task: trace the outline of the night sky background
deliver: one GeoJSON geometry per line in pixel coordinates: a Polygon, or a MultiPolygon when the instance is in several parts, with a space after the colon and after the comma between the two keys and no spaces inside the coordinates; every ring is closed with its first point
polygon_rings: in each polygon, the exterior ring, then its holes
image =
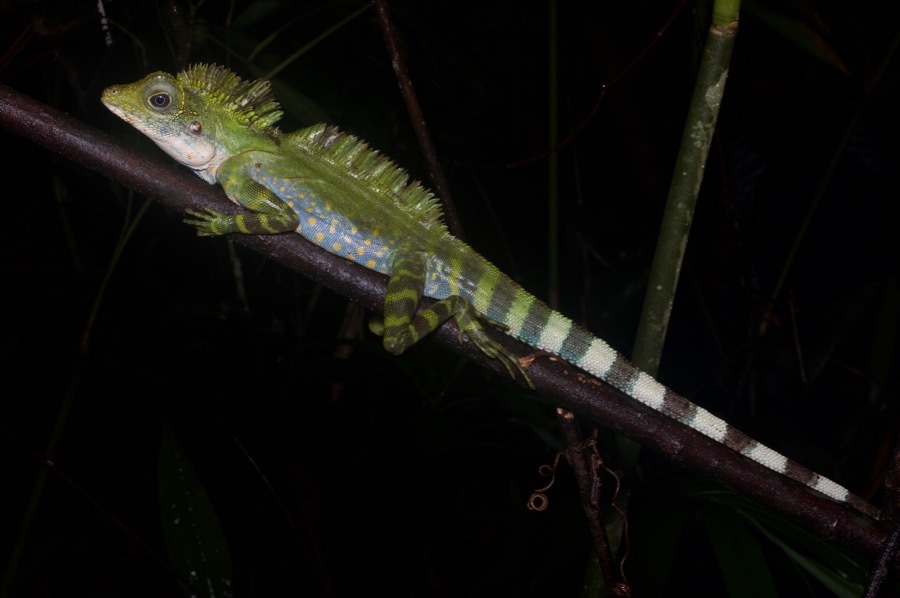
{"type": "MultiPolygon", "coordinates": [[[[181,566],[165,542],[159,496],[174,445],[160,441],[170,429],[216,511],[237,596],[411,596],[578,595],[588,574],[591,544],[572,474],[563,466],[542,514],[525,509],[530,492],[547,483],[536,471],[564,447],[551,402],[425,341],[402,357],[388,356],[351,302],[257,254],[221,239],[198,239],[178,214],[153,203],[137,223],[104,287],[117,242],[146,200],[104,177],[0,130],[5,167],[0,302],[0,565],[21,549],[10,596],[178,596],[181,566]],[[51,471],[37,503],[30,498],[48,440],[68,404],[51,471]],[[23,544],[15,540],[28,508],[37,509],[23,544]],[[233,273],[235,260],[242,266],[244,301],[233,273]],[[84,329],[99,299],[93,330],[84,329]]],[[[867,496],[877,493],[897,436],[900,317],[900,58],[887,59],[900,29],[900,4],[886,0],[856,2],[746,2],[660,372],[660,380],[776,448],[867,496]],[[807,217],[810,223],[793,263],[787,257],[807,217]],[[777,278],[787,267],[785,290],[768,309],[777,278]]],[[[287,63],[274,80],[287,131],[325,120],[357,134],[426,182],[429,178],[372,9],[365,10],[297,57],[294,53],[366,4],[362,2],[161,2],[106,1],[110,46],[94,2],[0,2],[0,81],[160,159],[163,153],[99,104],[102,88],[199,61],[225,64],[247,78],[287,63]]],[[[560,309],[626,354],[631,350],[660,221],[708,19],[708,3],[558,1],[560,138],[578,132],[559,152],[560,309]]],[[[469,243],[537,296],[548,297],[548,8],[543,2],[391,1],[397,33],[469,243]]],[[[788,556],[780,542],[861,584],[870,563],[822,544],[714,484],[647,454],[628,476],[632,552],[625,570],[637,596],[753,595],[828,596],[826,585],[788,556]]],[[[600,429],[599,452],[616,469],[616,441],[600,429]]]]}

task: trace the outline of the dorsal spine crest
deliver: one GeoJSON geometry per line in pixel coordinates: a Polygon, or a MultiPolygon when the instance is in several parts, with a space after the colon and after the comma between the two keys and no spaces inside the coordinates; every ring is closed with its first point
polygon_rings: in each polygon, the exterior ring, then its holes
{"type": "Polygon", "coordinates": [[[262,131],[278,133],[275,123],[283,116],[279,103],[275,100],[270,83],[264,80],[246,81],[221,65],[195,64],[179,74],[178,78],[184,87],[202,97],[209,106],[220,109],[241,124],[262,131]]]}
{"type": "Polygon", "coordinates": [[[437,198],[416,180],[411,179],[406,171],[363,141],[331,125],[319,124],[297,132],[288,136],[292,142],[298,145],[305,151],[314,153],[348,175],[379,190],[378,196],[388,198],[398,207],[416,218],[420,224],[442,234],[449,234],[442,220],[442,213],[437,198]]]}

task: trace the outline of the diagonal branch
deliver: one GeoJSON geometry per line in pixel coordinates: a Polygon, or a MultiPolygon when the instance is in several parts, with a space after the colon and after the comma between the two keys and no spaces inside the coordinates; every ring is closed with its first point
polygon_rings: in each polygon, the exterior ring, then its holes
{"type": "MultiPolygon", "coordinates": [[[[566,409],[630,437],[676,462],[715,479],[781,512],[821,536],[874,558],[888,532],[874,521],[845,506],[812,494],[806,487],[777,474],[617,392],[559,360],[538,357],[528,370],[536,389],[566,409]]],[[[182,169],[137,152],[96,129],[9,88],[0,85],[0,126],[138,191],[175,210],[212,208],[229,214],[240,210],[228,203],[223,193],[182,169]]],[[[256,236],[237,236],[233,239],[369,308],[380,312],[387,284],[384,276],[321,250],[298,235],[256,236]]],[[[506,375],[501,363],[484,357],[476,347],[467,342],[459,345],[455,325],[445,325],[432,335],[433,341],[478,363],[506,375]]],[[[533,349],[497,333],[503,345],[519,356],[533,353],[533,349]]]]}

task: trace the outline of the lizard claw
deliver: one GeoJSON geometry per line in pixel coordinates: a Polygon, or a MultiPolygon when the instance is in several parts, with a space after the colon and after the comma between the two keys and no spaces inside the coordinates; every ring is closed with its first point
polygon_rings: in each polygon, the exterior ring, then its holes
{"type": "Polygon", "coordinates": [[[496,359],[505,367],[511,378],[515,379],[518,372],[530,388],[535,389],[534,385],[527,373],[522,362],[497,342],[490,338],[476,321],[472,321],[467,327],[460,326],[459,340],[462,341],[463,335],[467,336],[484,354],[491,358],[496,359]]]}
{"type": "Polygon", "coordinates": [[[184,218],[183,223],[196,227],[198,236],[215,236],[221,233],[216,233],[216,226],[217,222],[224,218],[221,214],[209,208],[205,208],[203,212],[190,209],[184,210],[188,217],[184,218]]]}

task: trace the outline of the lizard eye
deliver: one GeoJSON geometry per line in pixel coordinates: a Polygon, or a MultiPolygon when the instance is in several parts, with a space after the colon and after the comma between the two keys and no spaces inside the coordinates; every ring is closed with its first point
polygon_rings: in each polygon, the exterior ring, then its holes
{"type": "Polygon", "coordinates": [[[189,129],[190,132],[196,135],[201,135],[203,128],[201,122],[197,120],[190,122],[189,129]]]}
{"type": "Polygon", "coordinates": [[[153,95],[148,98],[148,101],[151,107],[158,110],[163,110],[170,106],[171,102],[171,96],[167,93],[161,92],[153,95]]]}

